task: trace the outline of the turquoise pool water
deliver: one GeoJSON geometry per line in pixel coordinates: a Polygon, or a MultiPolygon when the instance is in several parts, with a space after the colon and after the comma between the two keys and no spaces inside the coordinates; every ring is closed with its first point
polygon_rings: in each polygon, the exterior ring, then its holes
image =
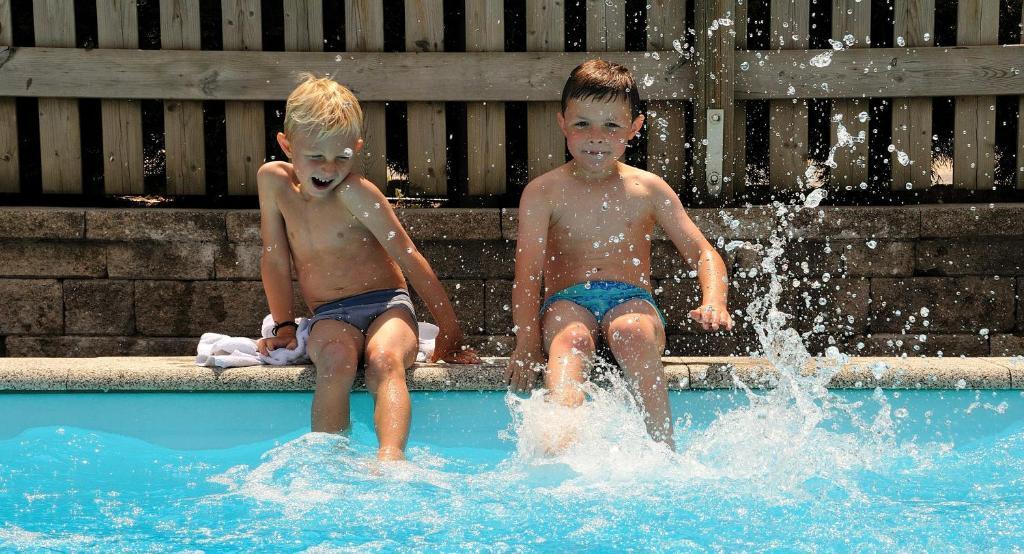
{"type": "Polygon", "coordinates": [[[672,393],[679,453],[671,453],[644,438],[639,416],[622,394],[600,390],[579,417],[572,446],[557,456],[543,453],[552,418],[566,420],[538,399],[519,400],[501,393],[415,393],[410,462],[382,465],[375,462],[369,397],[354,395],[354,429],[349,437],[308,434],[309,393],[3,394],[0,402],[0,550],[80,551],[472,551],[771,550],[1020,550],[1024,533],[1024,397],[1020,391],[847,391],[808,403],[728,391],[672,393]]]}

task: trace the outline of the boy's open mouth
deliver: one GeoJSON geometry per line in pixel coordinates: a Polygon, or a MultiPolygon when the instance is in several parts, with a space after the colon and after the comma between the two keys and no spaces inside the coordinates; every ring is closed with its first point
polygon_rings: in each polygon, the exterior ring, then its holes
{"type": "Polygon", "coordinates": [[[333,179],[330,180],[320,179],[316,177],[311,177],[311,181],[314,186],[318,189],[325,189],[329,187],[333,181],[333,179]]]}

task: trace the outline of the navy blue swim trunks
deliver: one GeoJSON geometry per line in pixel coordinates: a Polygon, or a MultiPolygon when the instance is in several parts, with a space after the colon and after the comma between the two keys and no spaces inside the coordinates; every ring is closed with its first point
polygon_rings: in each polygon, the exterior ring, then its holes
{"type": "Polygon", "coordinates": [[[314,324],[322,320],[330,319],[347,323],[357,328],[365,334],[374,320],[381,314],[394,307],[399,307],[407,309],[415,322],[416,316],[411,299],[407,291],[403,289],[384,289],[360,294],[326,303],[316,308],[310,320],[309,327],[311,331],[314,324]]]}

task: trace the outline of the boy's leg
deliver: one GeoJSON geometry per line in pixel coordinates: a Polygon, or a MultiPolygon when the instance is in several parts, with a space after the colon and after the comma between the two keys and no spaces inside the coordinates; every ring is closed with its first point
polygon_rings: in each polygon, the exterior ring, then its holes
{"type": "Polygon", "coordinates": [[[595,317],[585,308],[568,301],[556,301],[545,312],[542,322],[545,348],[548,353],[547,371],[545,375],[545,387],[549,390],[552,400],[569,407],[575,407],[583,404],[584,396],[579,386],[584,380],[585,367],[592,362],[595,354],[595,336],[598,326],[595,317]]]}
{"type": "Polygon", "coordinates": [[[654,439],[663,442],[674,448],[670,410],[666,385],[661,357],[665,347],[665,331],[660,317],[654,307],[642,300],[630,300],[608,311],[602,323],[605,338],[616,360],[622,367],[628,383],[639,395],[645,411],[645,420],[648,431],[654,439]]]}
{"type": "Polygon", "coordinates": [[[368,330],[365,355],[366,365],[366,385],[374,400],[374,423],[379,442],[378,459],[404,460],[404,450],[408,436],[411,416],[411,403],[405,377],[407,368],[415,362],[418,349],[417,325],[408,309],[395,307],[385,312],[376,318],[368,330]]]}
{"type": "Polygon", "coordinates": [[[346,430],[350,427],[349,399],[351,390],[356,374],[364,340],[362,333],[355,327],[343,322],[332,320],[320,320],[314,325],[307,342],[307,351],[316,368],[316,384],[312,406],[312,430],[316,432],[327,432],[334,433],[346,430]]]}

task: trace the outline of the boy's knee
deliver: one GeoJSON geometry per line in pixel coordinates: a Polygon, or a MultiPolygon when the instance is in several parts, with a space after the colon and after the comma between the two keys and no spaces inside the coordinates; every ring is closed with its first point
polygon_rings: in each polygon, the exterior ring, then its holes
{"type": "Polygon", "coordinates": [[[624,348],[651,347],[656,346],[660,335],[658,326],[649,316],[639,315],[626,315],[618,318],[611,322],[608,329],[607,341],[612,349],[624,348]]]}
{"type": "Polygon", "coordinates": [[[557,334],[553,342],[553,347],[569,350],[577,350],[584,353],[592,353],[595,349],[595,343],[589,329],[584,324],[571,324],[557,334]]]}
{"type": "Polygon", "coordinates": [[[399,376],[404,377],[405,371],[409,364],[404,353],[391,350],[379,350],[366,353],[366,369],[367,379],[373,379],[380,380],[387,376],[399,376]]]}

